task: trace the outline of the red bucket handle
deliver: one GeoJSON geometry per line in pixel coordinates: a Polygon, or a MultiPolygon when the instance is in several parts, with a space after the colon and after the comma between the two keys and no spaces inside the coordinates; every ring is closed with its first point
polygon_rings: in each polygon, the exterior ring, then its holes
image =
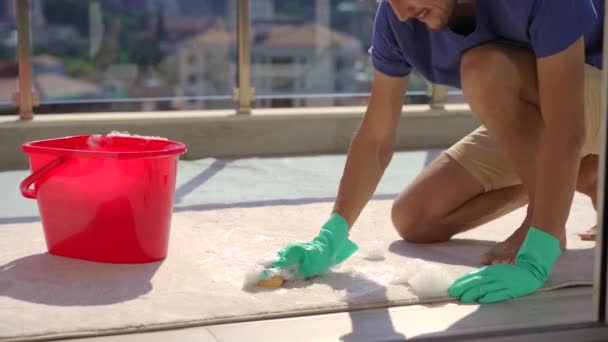
{"type": "Polygon", "coordinates": [[[49,163],[32,174],[22,181],[20,185],[20,189],[23,196],[30,199],[37,199],[37,187],[34,189],[30,189],[30,186],[40,179],[40,178],[49,171],[63,162],[63,157],[58,157],[58,158],[49,163]]]}

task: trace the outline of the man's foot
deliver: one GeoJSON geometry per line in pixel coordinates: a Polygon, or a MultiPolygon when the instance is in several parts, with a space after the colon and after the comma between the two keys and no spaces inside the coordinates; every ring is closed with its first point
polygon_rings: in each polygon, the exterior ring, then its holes
{"type": "MultiPolygon", "coordinates": [[[[525,239],[529,227],[520,227],[508,238],[505,241],[498,243],[481,257],[481,263],[485,265],[500,264],[509,264],[514,263],[518,252],[525,239]]],[[[560,240],[560,245],[563,251],[566,247],[566,240],[565,235],[560,240]]]]}
{"type": "Polygon", "coordinates": [[[586,231],[578,234],[580,239],[584,241],[595,241],[598,229],[597,226],[594,226],[586,231]]]}

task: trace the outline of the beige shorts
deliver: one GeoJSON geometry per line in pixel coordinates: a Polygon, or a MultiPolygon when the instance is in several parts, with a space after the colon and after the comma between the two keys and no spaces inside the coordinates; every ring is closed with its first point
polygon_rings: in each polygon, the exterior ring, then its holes
{"type": "MultiPolygon", "coordinates": [[[[486,128],[482,125],[449,148],[445,153],[454,159],[475,177],[482,185],[486,191],[521,184],[519,177],[515,173],[508,160],[498,151],[494,141],[490,136],[486,128]]],[[[600,146],[601,93],[602,79],[602,71],[590,65],[585,65],[585,114],[586,140],[584,144],[581,157],[590,154],[599,154],[600,146]]]]}

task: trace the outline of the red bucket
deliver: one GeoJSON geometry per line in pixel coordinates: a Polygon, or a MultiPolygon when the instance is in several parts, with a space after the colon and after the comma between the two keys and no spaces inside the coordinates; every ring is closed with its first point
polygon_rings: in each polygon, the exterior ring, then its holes
{"type": "Polygon", "coordinates": [[[105,135],[86,135],[31,142],[22,145],[22,150],[28,154],[32,174],[20,184],[23,196],[37,200],[48,249],[51,254],[100,262],[119,263],[141,263],[166,259],[179,155],[186,152],[186,146],[182,143],[153,138],[105,135]]]}

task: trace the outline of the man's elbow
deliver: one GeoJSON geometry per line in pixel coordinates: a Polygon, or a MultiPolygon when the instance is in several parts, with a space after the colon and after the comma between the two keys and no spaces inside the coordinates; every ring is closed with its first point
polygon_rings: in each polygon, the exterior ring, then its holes
{"type": "Polygon", "coordinates": [[[394,154],[396,140],[395,137],[385,136],[381,136],[366,134],[361,130],[358,130],[353,137],[349,150],[355,150],[359,153],[371,153],[369,156],[379,163],[379,164],[384,170],[390,163],[394,154]]]}

